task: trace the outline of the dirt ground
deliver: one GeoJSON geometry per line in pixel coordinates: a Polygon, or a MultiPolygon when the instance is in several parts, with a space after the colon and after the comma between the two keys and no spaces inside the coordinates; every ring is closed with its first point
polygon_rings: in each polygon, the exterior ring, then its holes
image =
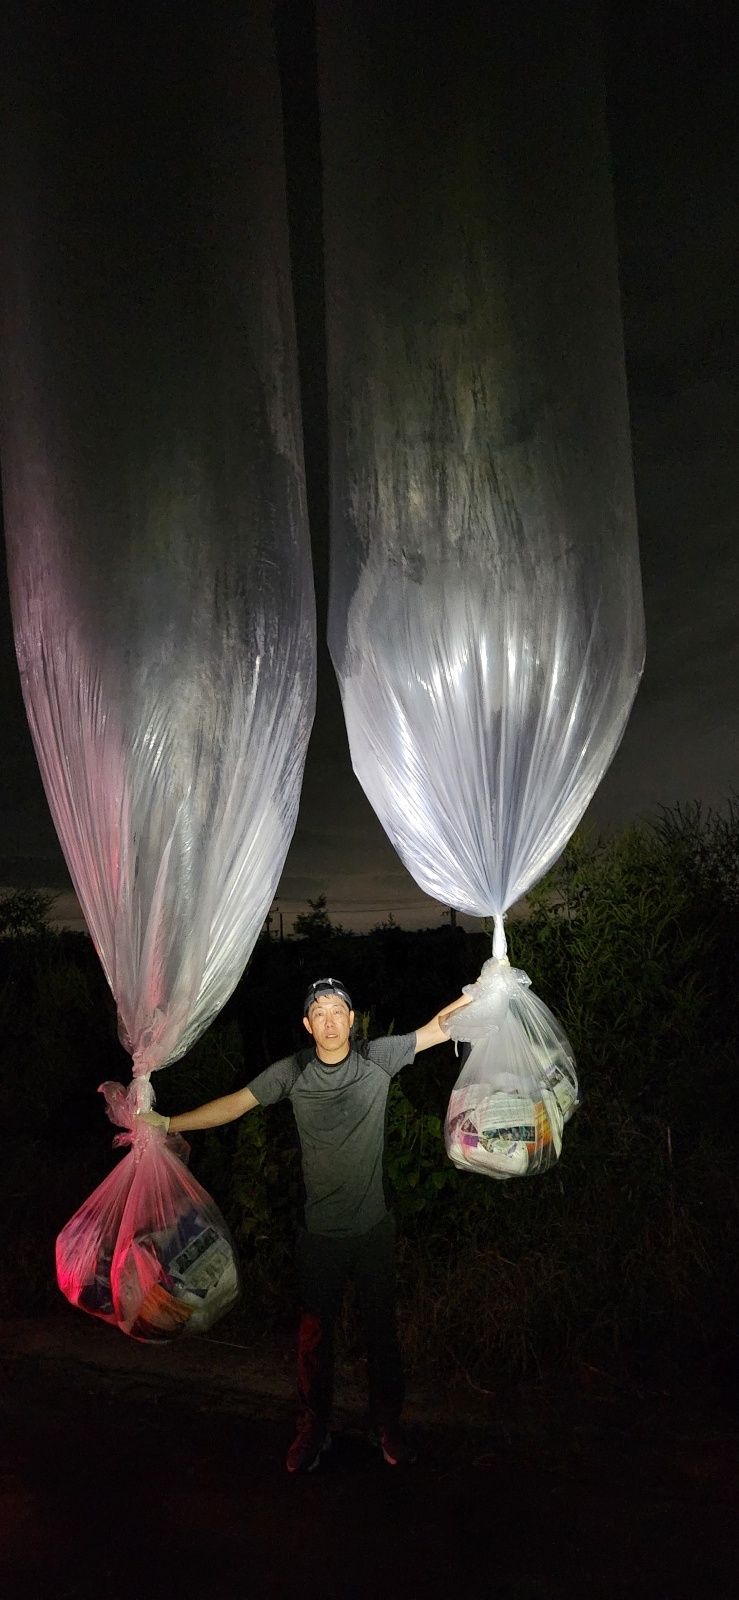
{"type": "Polygon", "coordinates": [[[612,1376],[586,1367],[575,1384],[532,1383],[486,1395],[410,1388],[409,1423],[419,1448],[419,1462],[406,1469],[389,1469],[365,1440],[358,1374],[344,1374],[339,1387],[333,1447],[319,1472],[304,1479],[289,1479],[283,1464],[292,1424],[292,1374],[288,1358],[255,1356],[227,1340],[159,1350],[134,1345],[116,1332],[71,1313],[42,1321],[0,1324],[0,1591],[6,1600],[99,1600],[202,1596],[206,1599],[363,1600],[365,1596],[435,1597],[468,1593],[497,1600],[737,1600],[739,1593],[739,1427],[712,1395],[619,1385],[612,1376]]]}

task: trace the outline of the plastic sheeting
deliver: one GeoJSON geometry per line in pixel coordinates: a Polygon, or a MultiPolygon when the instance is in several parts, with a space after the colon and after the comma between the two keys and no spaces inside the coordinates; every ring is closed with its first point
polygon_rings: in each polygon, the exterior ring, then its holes
{"type": "Polygon", "coordinates": [[[305,500],[277,71],[268,5],[196,8],[192,15],[134,3],[97,22],[81,4],[59,8],[24,0],[6,7],[2,75],[9,138],[2,182],[2,477],[14,628],[24,696],[48,800],[78,896],[118,1006],[121,1034],[139,1076],[181,1057],[222,1007],[244,968],[273,896],[294,827],[314,701],[315,625],[305,500]]]}
{"type": "MultiPolygon", "coordinates": [[[[319,13],[332,479],[332,552],[329,642],[341,689],[354,770],[407,868],[427,894],[466,913],[500,917],[553,863],[577,824],[619,743],[642,670],[644,639],[610,181],[602,99],[586,11],[555,4],[469,1],[436,10],[433,29],[409,0],[381,0],[370,8],[321,0],[319,13]]],[[[496,955],[506,950],[499,921],[496,955]]]]}

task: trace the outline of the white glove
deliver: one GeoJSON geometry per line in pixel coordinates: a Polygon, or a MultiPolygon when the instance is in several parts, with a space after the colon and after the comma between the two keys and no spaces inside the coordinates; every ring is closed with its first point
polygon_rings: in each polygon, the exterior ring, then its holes
{"type": "Polygon", "coordinates": [[[136,1113],[136,1121],[140,1121],[145,1123],[151,1127],[161,1129],[165,1134],[169,1131],[170,1117],[161,1115],[153,1110],[149,1111],[136,1113]]]}

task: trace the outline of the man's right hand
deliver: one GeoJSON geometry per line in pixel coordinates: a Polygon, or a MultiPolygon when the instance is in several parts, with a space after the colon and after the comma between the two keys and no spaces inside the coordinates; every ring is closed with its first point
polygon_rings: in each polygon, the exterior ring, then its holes
{"type": "Polygon", "coordinates": [[[169,1131],[170,1119],[168,1116],[161,1115],[153,1110],[143,1112],[136,1113],[136,1121],[146,1123],[149,1127],[161,1129],[165,1134],[169,1131]]]}
{"type": "Polygon", "coordinates": [[[451,1013],[469,1004],[473,996],[463,994],[457,1000],[443,1008],[430,1022],[416,1031],[416,1041],[415,1050],[416,1054],[441,1043],[449,1042],[450,1036],[445,1027],[446,1020],[451,1013]]]}

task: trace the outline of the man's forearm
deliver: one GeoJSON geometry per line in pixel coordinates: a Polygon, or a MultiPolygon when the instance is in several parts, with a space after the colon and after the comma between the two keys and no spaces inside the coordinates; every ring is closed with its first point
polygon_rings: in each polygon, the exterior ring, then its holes
{"type": "Polygon", "coordinates": [[[224,1125],[238,1118],[259,1104],[249,1089],[243,1089],[230,1095],[221,1097],[191,1111],[171,1117],[169,1124],[169,1133],[182,1133],[212,1128],[224,1125]]]}

